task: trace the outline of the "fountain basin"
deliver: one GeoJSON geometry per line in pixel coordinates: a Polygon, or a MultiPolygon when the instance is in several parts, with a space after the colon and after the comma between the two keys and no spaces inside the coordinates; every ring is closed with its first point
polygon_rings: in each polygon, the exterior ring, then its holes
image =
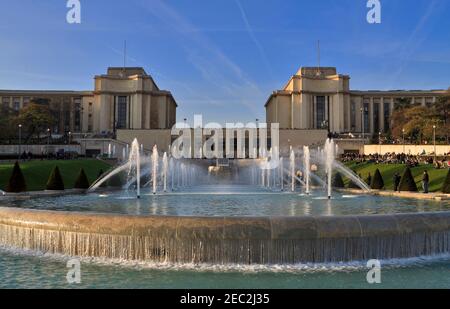
{"type": "Polygon", "coordinates": [[[75,256],[176,263],[237,264],[284,264],[362,261],[370,259],[381,259],[404,258],[450,253],[450,212],[439,212],[404,214],[358,216],[248,217],[188,217],[166,216],[138,216],[84,213],[8,208],[0,208],[0,245],[24,249],[75,256]]]}

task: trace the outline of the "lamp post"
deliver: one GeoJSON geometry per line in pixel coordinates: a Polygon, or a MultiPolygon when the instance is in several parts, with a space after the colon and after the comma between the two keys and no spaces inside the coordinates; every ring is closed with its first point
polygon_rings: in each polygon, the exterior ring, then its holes
{"type": "Polygon", "coordinates": [[[364,115],[364,109],[363,107],[360,109],[361,113],[361,117],[362,131],[362,135],[364,146],[365,144],[365,130],[364,115]]]}
{"type": "Polygon", "coordinates": [[[21,155],[21,136],[22,124],[20,124],[18,125],[19,133],[19,146],[18,157],[20,161],[21,155]]]}
{"type": "Polygon", "coordinates": [[[434,162],[436,162],[437,156],[436,141],[436,125],[433,125],[433,136],[434,152],[434,162]]]}
{"type": "Polygon", "coordinates": [[[49,159],[49,153],[50,137],[50,133],[51,131],[49,127],[47,130],[48,137],[47,138],[47,159],[49,159]]]}
{"type": "Polygon", "coordinates": [[[405,129],[402,129],[402,134],[403,148],[403,154],[405,154],[405,129]]]}
{"type": "Polygon", "coordinates": [[[381,148],[382,142],[381,137],[382,133],[380,131],[379,133],[379,153],[381,156],[381,148]]]}

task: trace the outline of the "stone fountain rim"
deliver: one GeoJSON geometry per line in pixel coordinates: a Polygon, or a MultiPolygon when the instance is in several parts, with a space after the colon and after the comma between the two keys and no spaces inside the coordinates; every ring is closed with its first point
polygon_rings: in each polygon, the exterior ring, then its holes
{"type": "Polygon", "coordinates": [[[29,209],[24,209],[13,207],[0,207],[0,225],[43,230],[92,234],[144,237],[160,237],[180,239],[190,239],[205,240],[209,239],[230,240],[295,240],[318,239],[354,238],[371,237],[394,236],[417,233],[450,232],[450,211],[396,214],[357,215],[343,216],[309,216],[287,217],[270,216],[258,217],[226,217],[222,216],[216,217],[150,216],[141,216],[121,214],[91,213],[29,209]]]}

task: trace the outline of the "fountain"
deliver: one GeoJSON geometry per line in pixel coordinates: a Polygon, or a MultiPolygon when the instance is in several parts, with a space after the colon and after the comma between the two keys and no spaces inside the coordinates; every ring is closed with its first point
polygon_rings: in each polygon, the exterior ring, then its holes
{"type": "Polygon", "coordinates": [[[110,144],[108,144],[108,153],[107,151],[108,158],[112,158],[112,145],[110,144]]]}
{"type": "MultiPolygon", "coordinates": [[[[93,184],[88,195],[72,196],[35,200],[31,212],[18,201],[16,208],[0,208],[0,244],[52,253],[168,263],[253,264],[283,264],[357,261],[369,258],[399,258],[446,253],[450,252],[450,214],[445,205],[424,207],[422,200],[415,209],[412,201],[392,200],[386,197],[365,195],[370,189],[358,176],[335,159],[336,147],[332,139],[326,141],[323,150],[307,147],[297,150],[290,148],[288,153],[277,162],[275,158],[278,148],[269,151],[259,148],[259,159],[230,161],[229,171],[236,177],[222,177],[220,173],[207,173],[212,161],[193,159],[175,159],[166,152],[160,157],[156,144],[150,156],[144,154],[137,138],[132,143],[127,160],[93,184]],[[335,193],[332,200],[332,171],[338,171],[362,188],[359,195],[335,193]],[[129,175],[121,191],[102,191],[101,197],[96,190],[120,172],[129,175]],[[141,186],[141,179],[149,179],[148,185],[141,186]],[[295,194],[301,186],[306,195],[295,194]],[[298,177],[296,170],[303,170],[303,178],[298,177]],[[135,202],[134,189],[139,200],[135,202]],[[349,203],[356,198],[359,203],[349,203]],[[381,208],[383,204],[392,206],[381,208]]],[[[129,152],[123,148],[123,156],[129,152]]]]}

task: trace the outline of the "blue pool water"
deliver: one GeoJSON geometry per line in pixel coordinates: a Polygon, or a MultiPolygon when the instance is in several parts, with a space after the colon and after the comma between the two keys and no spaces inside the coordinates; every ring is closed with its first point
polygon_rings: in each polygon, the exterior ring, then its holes
{"type": "Polygon", "coordinates": [[[225,289],[242,288],[363,288],[371,289],[376,288],[450,288],[450,257],[446,257],[431,259],[417,259],[382,263],[381,276],[381,284],[368,284],[366,278],[368,269],[362,264],[357,263],[345,265],[309,265],[285,267],[237,267],[226,270],[210,267],[194,266],[190,267],[182,266],[151,266],[143,264],[132,265],[113,262],[86,260],[81,260],[81,284],[67,284],[66,276],[68,269],[66,265],[69,257],[43,256],[23,252],[15,252],[8,250],[0,249],[0,288],[159,288],[177,288],[181,289],[192,288],[221,288],[225,289]]]}
{"type": "Polygon", "coordinates": [[[144,191],[141,199],[136,199],[133,192],[115,192],[111,193],[67,196],[17,201],[0,201],[0,207],[13,207],[48,210],[73,211],[138,215],[206,216],[318,216],[388,214],[439,211],[450,211],[450,202],[426,200],[407,199],[366,195],[354,195],[335,193],[332,200],[328,200],[325,192],[316,191],[310,197],[300,193],[274,192],[255,187],[236,186],[205,186],[186,189],[181,192],[154,195],[149,191],[144,191]]]}

